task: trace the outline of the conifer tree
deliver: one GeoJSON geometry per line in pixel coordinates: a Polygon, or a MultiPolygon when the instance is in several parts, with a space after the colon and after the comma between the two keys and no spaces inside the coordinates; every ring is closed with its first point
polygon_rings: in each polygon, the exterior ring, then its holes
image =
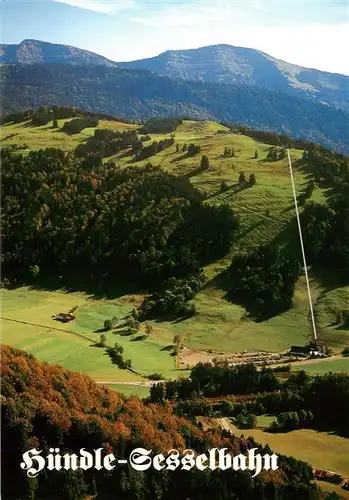
{"type": "Polygon", "coordinates": [[[246,182],[246,180],[244,172],[241,172],[239,176],[239,181],[238,181],[240,185],[244,185],[246,182]]]}
{"type": "Polygon", "coordinates": [[[252,173],[251,175],[250,173],[249,180],[249,184],[252,186],[256,184],[256,178],[254,173],[252,173]]]}

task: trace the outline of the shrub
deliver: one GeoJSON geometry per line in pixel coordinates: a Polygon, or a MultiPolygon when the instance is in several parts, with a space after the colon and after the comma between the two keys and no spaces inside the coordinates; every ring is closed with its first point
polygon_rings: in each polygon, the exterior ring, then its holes
{"type": "Polygon", "coordinates": [[[238,428],[243,429],[249,429],[254,428],[256,427],[257,421],[256,415],[249,413],[242,412],[237,416],[236,420],[236,424],[238,428]]]}
{"type": "Polygon", "coordinates": [[[222,193],[230,189],[229,188],[229,187],[227,183],[225,183],[227,182],[223,180],[221,183],[220,188],[220,192],[222,193]]]}
{"type": "Polygon", "coordinates": [[[105,330],[110,330],[116,326],[117,322],[117,318],[115,317],[114,317],[110,320],[105,320],[104,322],[104,326],[105,330]]]}
{"type": "Polygon", "coordinates": [[[149,377],[146,377],[150,380],[156,381],[163,380],[164,378],[164,376],[162,374],[158,373],[154,373],[147,376],[149,377]]]}
{"type": "Polygon", "coordinates": [[[90,118],[77,118],[70,121],[64,123],[63,128],[64,131],[70,134],[76,134],[81,132],[84,128],[91,127],[97,127],[100,121],[96,118],[92,117],[90,118]]]}
{"type": "Polygon", "coordinates": [[[107,336],[105,334],[101,334],[100,337],[100,346],[102,347],[106,347],[107,340],[107,336]]]}
{"type": "Polygon", "coordinates": [[[286,153],[285,149],[278,147],[271,147],[268,152],[267,157],[267,161],[277,161],[286,157],[286,153]]]}

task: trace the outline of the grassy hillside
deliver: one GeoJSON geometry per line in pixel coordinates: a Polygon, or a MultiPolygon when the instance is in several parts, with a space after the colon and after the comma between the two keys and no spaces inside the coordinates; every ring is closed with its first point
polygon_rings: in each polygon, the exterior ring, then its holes
{"type": "MultiPolygon", "coordinates": [[[[290,244],[291,251],[299,252],[299,240],[288,164],[286,159],[269,162],[266,159],[270,146],[243,135],[231,133],[229,129],[217,123],[186,120],[174,131],[175,143],[152,158],[133,163],[131,150],[126,150],[106,159],[125,167],[131,165],[144,165],[150,161],[171,173],[188,176],[195,186],[209,193],[206,203],[218,205],[227,202],[241,217],[241,231],[229,254],[224,258],[205,267],[206,284],[193,300],[198,312],[194,317],[179,321],[149,321],[153,328],[151,337],[136,342],[134,337],[124,337],[115,333],[108,333],[108,343],[119,342],[124,348],[126,357],[131,358],[133,369],[145,375],[159,371],[164,377],[175,377],[189,372],[177,370],[176,361],[165,348],[172,344],[175,333],[182,335],[184,344],[194,356],[204,350],[227,353],[233,351],[254,350],[278,352],[288,349],[291,344],[304,344],[310,337],[312,331],[309,319],[309,307],[305,279],[301,277],[296,286],[292,309],[262,322],[256,322],[247,318],[245,308],[226,299],[225,272],[234,254],[241,250],[250,250],[268,242],[276,241],[282,245],[290,244]],[[238,177],[242,170],[247,177],[253,172],[257,178],[254,187],[238,190],[238,177]],[[182,150],[184,144],[197,143],[201,148],[200,154],[188,158],[182,150]],[[196,173],[202,155],[208,155],[210,168],[204,172],[196,173]],[[235,157],[224,157],[223,152],[226,147],[235,149],[235,157]],[[221,194],[220,187],[223,180],[230,187],[221,194]]],[[[136,375],[117,368],[101,348],[96,348],[89,340],[98,340],[99,334],[93,332],[102,327],[105,318],[117,316],[120,321],[135,307],[130,296],[124,294],[108,302],[82,294],[19,289],[1,291],[3,307],[3,341],[37,355],[38,359],[61,363],[64,367],[87,373],[96,380],[113,382],[140,380],[136,375]],[[66,312],[75,305],[79,306],[78,319],[63,326],[50,318],[55,313],[66,312]],[[86,338],[63,332],[59,328],[83,334],[86,338]],[[8,320],[31,322],[25,325],[8,320]]],[[[329,277],[310,269],[311,289],[320,336],[338,353],[349,341],[348,330],[341,329],[333,322],[335,304],[341,304],[344,308],[349,296],[349,286],[340,286],[340,279],[333,275],[329,277]]],[[[59,120],[59,129],[52,129],[52,122],[44,126],[35,127],[26,122],[16,124],[10,123],[3,126],[1,143],[2,147],[15,146],[23,155],[40,148],[55,147],[70,151],[94,134],[94,128],[84,129],[80,134],[69,135],[60,130],[67,119],[59,120]]],[[[134,129],[138,126],[102,119],[97,127],[116,130],[134,129]]],[[[296,165],[294,171],[297,193],[303,192],[308,182],[307,175],[296,165]]],[[[310,199],[316,201],[326,201],[326,189],[316,187],[310,199]]],[[[152,133],[145,145],[171,136],[152,133]]],[[[291,157],[294,162],[301,159],[303,151],[291,149],[291,157]]]]}
{"type": "MultiPolygon", "coordinates": [[[[70,151],[76,148],[78,144],[82,143],[89,137],[93,135],[95,128],[86,128],[80,134],[70,135],[61,130],[65,122],[71,121],[74,118],[65,118],[58,120],[59,129],[52,128],[52,122],[46,125],[38,126],[32,126],[30,120],[25,122],[17,123],[11,123],[2,125],[2,134],[1,143],[2,147],[14,146],[21,146],[19,152],[23,154],[28,154],[31,150],[35,150],[49,147],[60,148],[66,151],[70,151]]],[[[114,130],[128,130],[136,127],[135,125],[113,121],[100,120],[98,128],[106,128],[114,130]]]]}
{"type": "MultiPolygon", "coordinates": [[[[86,373],[97,381],[109,382],[142,380],[142,377],[113,365],[105,350],[97,345],[105,319],[115,317],[119,318],[118,325],[122,325],[125,317],[135,306],[128,296],[115,300],[96,300],[86,294],[31,290],[24,287],[14,290],[1,290],[3,324],[2,341],[27,351],[43,361],[61,364],[64,368],[86,373]],[[53,319],[52,315],[67,311],[78,305],[75,322],[63,324],[53,319]]],[[[176,369],[176,359],[165,348],[173,342],[171,333],[155,327],[151,337],[140,341],[136,339],[144,332],[131,336],[122,336],[122,328],[118,327],[114,330],[106,333],[108,345],[112,345],[116,342],[124,347],[125,355],[131,358],[134,370],[145,375],[158,372],[169,378],[176,378],[181,372],[176,369]]]]}

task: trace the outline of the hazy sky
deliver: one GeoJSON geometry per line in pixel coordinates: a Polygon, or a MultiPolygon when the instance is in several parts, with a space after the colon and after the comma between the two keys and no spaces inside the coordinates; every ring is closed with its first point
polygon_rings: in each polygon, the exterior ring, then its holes
{"type": "Polygon", "coordinates": [[[338,1],[306,0],[198,0],[190,1],[109,0],[2,0],[2,43],[17,43],[27,38],[71,45],[90,50],[117,61],[131,60],[156,55],[168,49],[182,49],[222,43],[259,49],[273,56],[295,64],[349,75],[349,0],[338,1]]]}

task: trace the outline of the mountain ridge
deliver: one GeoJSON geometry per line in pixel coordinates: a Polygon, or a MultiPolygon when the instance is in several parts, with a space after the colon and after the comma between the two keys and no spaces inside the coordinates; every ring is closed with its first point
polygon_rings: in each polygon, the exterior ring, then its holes
{"type": "Polygon", "coordinates": [[[349,76],[307,68],[278,59],[260,50],[223,44],[211,45],[194,49],[176,50],[170,49],[156,56],[132,61],[115,62],[93,52],[67,45],[51,43],[33,39],[26,39],[18,44],[0,44],[0,64],[34,64],[61,63],[75,65],[93,65],[131,69],[142,69],[154,72],[162,76],[189,81],[200,81],[210,83],[217,83],[251,85],[263,88],[285,92],[292,95],[318,101],[349,112],[349,76]]]}
{"type": "Polygon", "coordinates": [[[176,50],[171,49],[152,57],[130,61],[115,62],[93,52],[67,45],[51,43],[33,39],[26,39],[18,44],[0,44],[0,64],[38,64],[55,63],[77,65],[116,67],[134,70],[143,69],[168,77],[181,80],[244,85],[251,85],[270,90],[282,91],[294,96],[301,97],[326,104],[338,109],[342,109],[349,112],[349,76],[307,68],[278,59],[260,50],[223,44],[211,45],[194,49],[176,50]]]}

